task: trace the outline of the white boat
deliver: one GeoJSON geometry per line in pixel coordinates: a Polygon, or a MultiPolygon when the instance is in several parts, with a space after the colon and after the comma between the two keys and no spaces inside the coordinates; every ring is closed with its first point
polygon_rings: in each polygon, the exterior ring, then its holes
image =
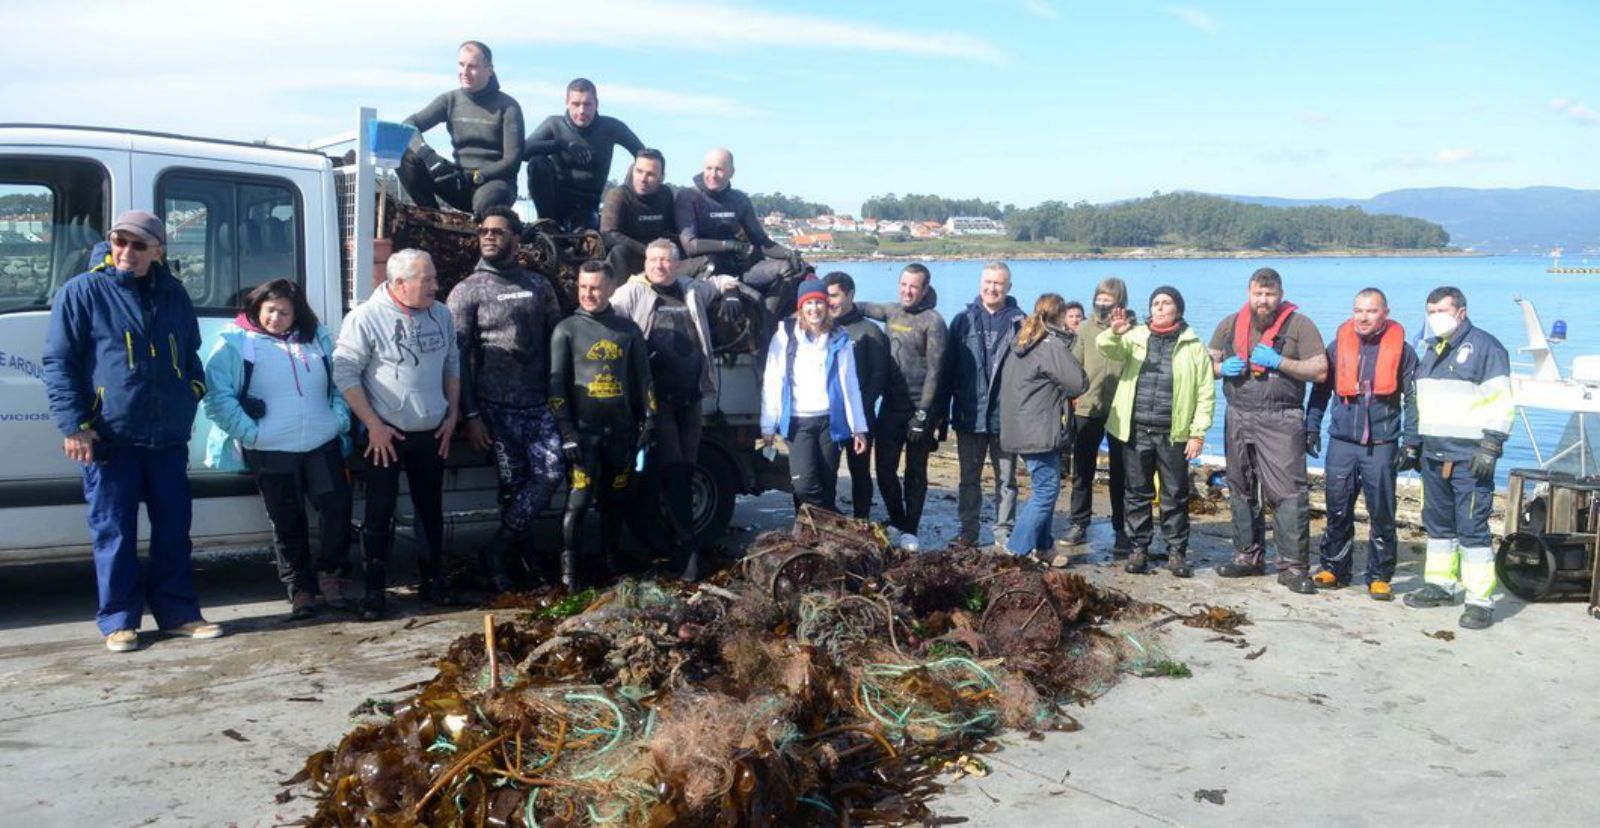
{"type": "Polygon", "coordinates": [[[1524,365],[1515,363],[1512,376],[1513,394],[1519,417],[1528,436],[1537,462],[1546,470],[1562,471],[1584,477],[1600,474],[1593,453],[1593,442],[1590,438],[1591,418],[1600,415],[1600,355],[1584,355],[1573,358],[1570,372],[1564,375],[1553,351],[1555,345],[1546,334],[1535,307],[1530,300],[1518,297],[1515,301],[1522,307],[1528,342],[1518,353],[1531,356],[1532,364],[1525,374],[1518,372],[1524,365]],[[1571,415],[1562,439],[1551,454],[1545,456],[1524,411],[1528,408],[1566,412],[1571,415]]]}

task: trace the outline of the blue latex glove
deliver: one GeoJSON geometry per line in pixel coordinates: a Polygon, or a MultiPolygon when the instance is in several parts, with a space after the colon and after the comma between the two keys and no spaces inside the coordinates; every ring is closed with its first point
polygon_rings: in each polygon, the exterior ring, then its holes
{"type": "Polygon", "coordinates": [[[1250,362],[1270,370],[1277,370],[1283,362],[1283,357],[1269,346],[1262,344],[1257,344],[1250,353],[1250,362]]]}
{"type": "Polygon", "coordinates": [[[1244,374],[1248,365],[1245,360],[1237,356],[1232,356],[1222,362],[1220,369],[1222,377],[1238,377],[1244,374]]]}

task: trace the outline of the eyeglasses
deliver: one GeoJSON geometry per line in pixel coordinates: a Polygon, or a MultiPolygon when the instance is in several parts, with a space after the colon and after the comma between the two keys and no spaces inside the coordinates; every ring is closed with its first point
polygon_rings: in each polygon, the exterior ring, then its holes
{"type": "Polygon", "coordinates": [[[130,247],[137,252],[146,252],[150,246],[144,241],[119,235],[113,235],[110,240],[112,245],[119,248],[124,247],[130,247]]]}
{"type": "Polygon", "coordinates": [[[509,231],[505,229],[496,227],[480,227],[477,232],[480,237],[495,237],[493,236],[507,237],[511,235],[509,231]]]}

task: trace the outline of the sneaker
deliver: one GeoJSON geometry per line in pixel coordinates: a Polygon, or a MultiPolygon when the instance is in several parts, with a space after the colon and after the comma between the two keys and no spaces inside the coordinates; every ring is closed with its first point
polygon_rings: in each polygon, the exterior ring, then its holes
{"type": "MultiPolygon", "coordinates": [[[[1065,569],[1070,565],[1070,557],[1067,553],[1050,550],[1035,550],[1032,554],[1036,560],[1052,568],[1065,569]]],[[[1003,546],[998,548],[1010,554],[1003,546]]]]}
{"type": "Polygon", "coordinates": [[[348,581],[337,573],[329,572],[319,572],[317,577],[318,583],[318,588],[325,606],[331,609],[343,611],[350,608],[350,600],[348,594],[348,581]]]}
{"type": "Polygon", "coordinates": [[[920,548],[919,540],[916,535],[908,532],[903,532],[898,539],[898,547],[903,550],[909,552],[918,552],[920,548]]]}
{"type": "Polygon", "coordinates": [[[1074,546],[1084,544],[1087,540],[1087,530],[1085,526],[1073,525],[1066,532],[1058,541],[1058,544],[1065,546],[1074,546]]]}
{"type": "Polygon", "coordinates": [[[1475,630],[1485,629],[1491,626],[1493,622],[1493,616],[1491,608],[1468,604],[1458,622],[1461,628],[1475,630]]]}
{"type": "Polygon", "coordinates": [[[315,616],[315,596],[308,592],[296,590],[291,597],[291,607],[290,620],[304,620],[315,616]]]}
{"type": "Polygon", "coordinates": [[[1328,569],[1322,569],[1315,573],[1311,579],[1317,587],[1324,589],[1337,589],[1347,586],[1347,582],[1341,581],[1338,576],[1328,569]]]}
{"type": "Polygon", "coordinates": [[[1314,594],[1318,591],[1313,579],[1304,573],[1286,570],[1278,574],[1278,582],[1293,592],[1300,594],[1314,594]]]}
{"type": "Polygon", "coordinates": [[[1430,608],[1449,605],[1454,602],[1452,593],[1443,587],[1430,583],[1424,585],[1421,589],[1408,593],[1404,597],[1403,601],[1406,606],[1414,608],[1430,608]]]}
{"type": "Polygon", "coordinates": [[[1236,578],[1265,575],[1265,563],[1259,560],[1253,561],[1236,559],[1218,567],[1216,571],[1219,576],[1225,578],[1236,578]]]}
{"type": "Polygon", "coordinates": [[[220,638],[224,633],[222,627],[218,624],[199,619],[174,627],[161,630],[167,635],[202,640],[220,638]]]}
{"type": "Polygon", "coordinates": [[[105,647],[112,652],[130,652],[138,649],[139,644],[137,631],[129,629],[122,629],[113,632],[105,637],[105,647]]]}
{"type": "Polygon", "coordinates": [[[1369,597],[1374,600],[1387,602],[1393,600],[1393,594],[1390,584],[1386,581],[1379,580],[1371,582],[1368,586],[1369,597]]]}

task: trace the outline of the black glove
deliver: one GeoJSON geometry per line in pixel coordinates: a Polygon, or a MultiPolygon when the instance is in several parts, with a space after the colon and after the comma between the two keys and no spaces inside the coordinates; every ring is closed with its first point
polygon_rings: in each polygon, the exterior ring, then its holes
{"type": "Polygon", "coordinates": [[[805,267],[802,252],[793,248],[788,251],[787,259],[790,269],[796,272],[803,271],[805,267]]]}
{"type": "Polygon", "coordinates": [[[919,410],[915,413],[910,421],[907,438],[907,442],[913,444],[922,444],[930,438],[930,426],[928,412],[919,410]]]}
{"type": "Polygon", "coordinates": [[[240,406],[244,413],[253,420],[259,421],[266,415],[266,404],[264,400],[258,398],[248,397],[244,397],[240,399],[240,406]]]}
{"type": "Polygon", "coordinates": [[[725,251],[732,253],[738,258],[742,260],[748,258],[754,248],[750,243],[737,240],[728,240],[723,243],[725,251]]]}
{"type": "Polygon", "coordinates": [[[457,180],[461,177],[462,171],[456,164],[434,153],[431,159],[426,159],[425,163],[429,176],[432,180],[441,184],[457,180]]]}
{"type": "Polygon", "coordinates": [[[1305,453],[1312,458],[1319,458],[1323,445],[1322,436],[1320,431],[1313,431],[1307,430],[1305,436],[1305,453]]]}
{"type": "Polygon", "coordinates": [[[1413,445],[1403,445],[1396,455],[1395,462],[1395,472],[1412,471],[1419,471],[1421,467],[1421,456],[1420,447],[1413,445]]]}
{"type": "Polygon", "coordinates": [[[572,439],[562,443],[561,450],[564,458],[569,465],[578,465],[582,463],[584,458],[584,453],[580,444],[572,439]]]}
{"type": "Polygon", "coordinates": [[[1475,478],[1483,483],[1493,481],[1497,460],[1501,456],[1503,443],[1507,436],[1496,432],[1485,432],[1484,436],[1480,442],[1477,450],[1473,455],[1470,462],[1470,471],[1475,478]]]}
{"type": "Polygon", "coordinates": [[[566,141],[565,150],[568,157],[573,163],[579,166],[584,166],[589,164],[594,156],[592,150],[586,142],[576,139],[566,141]]]}

